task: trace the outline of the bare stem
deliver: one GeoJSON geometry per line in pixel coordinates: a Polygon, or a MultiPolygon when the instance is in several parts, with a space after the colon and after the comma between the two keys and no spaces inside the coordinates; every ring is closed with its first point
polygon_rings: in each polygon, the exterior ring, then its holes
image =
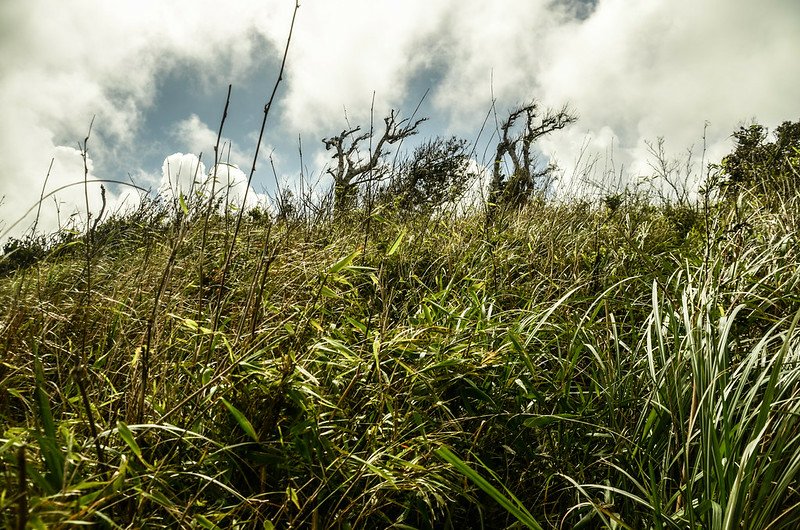
{"type": "MultiPolygon", "coordinates": [[[[269,99],[264,108],[264,113],[258,138],[256,144],[253,162],[242,199],[242,204],[238,212],[234,231],[226,257],[222,272],[216,303],[215,312],[212,324],[213,333],[217,331],[222,307],[222,298],[228,272],[241,226],[241,222],[248,194],[256,168],[259,153],[269,112],[272,106],[279,86],[282,80],[294,27],[297,13],[300,6],[299,1],[296,1],[280,69],[269,99]]],[[[213,341],[210,341],[210,348],[213,348],[213,341]]]]}

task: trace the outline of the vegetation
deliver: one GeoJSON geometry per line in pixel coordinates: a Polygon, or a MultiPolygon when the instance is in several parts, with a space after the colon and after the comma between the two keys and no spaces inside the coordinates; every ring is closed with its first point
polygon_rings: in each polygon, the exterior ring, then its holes
{"type": "Polygon", "coordinates": [[[500,138],[496,146],[496,152],[492,162],[493,170],[489,190],[489,214],[492,219],[496,210],[519,209],[533,199],[544,197],[549,190],[553,180],[555,167],[550,163],[543,164],[531,149],[538,139],[573,123],[577,118],[564,108],[559,111],[547,110],[542,116],[536,101],[513,110],[499,128],[500,138]],[[514,131],[517,120],[524,116],[524,124],[519,131],[514,131]]]}
{"type": "Polygon", "coordinates": [[[733,135],[736,142],[735,151],[723,159],[721,166],[727,177],[725,188],[729,195],[735,196],[742,189],[753,188],[765,197],[786,194],[796,194],[798,179],[797,167],[800,160],[800,121],[794,123],[786,121],[776,128],[773,141],[768,141],[769,131],[759,124],[753,124],[747,127],[742,126],[733,135]]]}
{"type": "Polygon", "coordinates": [[[470,154],[467,140],[454,137],[447,139],[439,137],[423,143],[415,148],[411,157],[390,178],[390,182],[380,190],[381,202],[400,212],[414,215],[421,214],[430,214],[446,205],[452,205],[462,198],[470,185],[478,178],[476,172],[470,168],[470,154]]]}
{"type": "Polygon", "coordinates": [[[385,128],[373,149],[371,142],[375,132],[371,126],[369,132],[357,135],[361,130],[360,126],[343,131],[335,137],[322,139],[327,150],[334,150],[335,165],[327,170],[333,179],[333,210],[336,216],[340,217],[357,206],[358,191],[361,187],[383,180],[386,176],[386,170],[381,165],[384,155],[388,154],[386,146],[397,143],[415,134],[419,125],[424,119],[412,123],[407,119],[399,120],[394,110],[384,120],[385,128]],[[359,149],[361,142],[370,141],[369,155],[364,159],[359,149]]]}
{"type": "MultiPolygon", "coordinates": [[[[668,529],[797,528],[800,523],[800,362],[800,284],[797,194],[765,194],[763,187],[743,183],[732,196],[718,193],[712,177],[698,201],[660,204],[633,190],[594,204],[582,200],[515,204],[501,223],[486,223],[486,212],[428,208],[411,193],[409,211],[359,207],[347,218],[309,219],[287,193],[277,219],[260,211],[243,218],[234,241],[231,214],[204,211],[206,201],[180,201],[177,209],[147,200],[139,210],[47,244],[35,238],[31,254],[10,247],[0,280],[0,426],[0,517],[5,528],[59,528],[83,523],[112,528],[641,528],[668,529]]],[[[456,140],[431,143],[412,160],[431,160],[435,180],[414,164],[396,182],[439,182],[450,187],[460,151],[456,140]],[[432,151],[452,155],[441,173],[432,151]]],[[[779,170],[788,181],[799,170],[794,158],[779,170]]],[[[767,160],[750,175],[773,174],[775,166],[767,160]]],[[[335,192],[352,201],[352,179],[335,192]]]]}

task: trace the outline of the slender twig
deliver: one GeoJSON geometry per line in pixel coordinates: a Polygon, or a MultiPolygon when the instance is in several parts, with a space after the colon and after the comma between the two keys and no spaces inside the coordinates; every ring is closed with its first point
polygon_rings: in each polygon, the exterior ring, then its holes
{"type": "MultiPolygon", "coordinates": [[[[371,182],[367,186],[366,209],[366,215],[363,248],[363,252],[366,252],[371,226],[373,199],[373,183],[371,182]]],[[[374,105],[376,92],[373,91],[372,99],[370,109],[370,123],[369,146],[368,145],[370,159],[372,158],[373,152],[374,118],[374,105]]],[[[374,168],[368,169],[369,179],[371,181],[372,174],[374,168]]]]}
{"type": "MultiPolygon", "coordinates": [[[[232,89],[232,85],[229,83],[227,94],[226,101],[220,123],[216,142],[214,148],[214,164],[212,167],[213,174],[210,192],[207,205],[201,241],[199,266],[199,281],[202,286],[204,273],[205,257],[205,251],[207,240],[208,227],[212,208],[215,201],[217,174],[217,168],[219,161],[219,148],[224,124],[227,118],[232,89]]],[[[198,316],[201,314],[202,310],[202,290],[198,310],[198,316]]]]}
{"type": "MultiPolygon", "coordinates": [[[[226,255],[217,296],[214,318],[212,324],[212,331],[217,332],[222,308],[222,298],[229,268],[235,248],[236,241],[239,233],[245,205],[254,174],[269,112],[273,104],[279,86],[282,80],[294,27],[297,12],[300,6],[299,0],[296,0],[289,31],[279,73],[268,101],[264,108],[264,112],[260,131],[257,139],[253,161],[243,196],[241,206],[238,212],[234,232],[226,255]]],[[[213,340],[209,347],[213,349],[213,340]]]]}
{"type": "Polygon", "coordinates": [[[303,211],[302,213],[304,220],[307,216],[307,205],[305,199],[305,189],[304,182],[305,184],[304,163],[301,135],[298,133],[298,146],[300,169],[300,177],[299,188],[300,186],[299,197],[303,204],[303,211]]]}
{"type": "Polygon", "coordinates": [[[38,202],[38,207],[36,217],[35,217],[33,226],[31,230],[31,234],[35,237],[36,231],[40,217],[41,211],[41,206],[45,195],[45,191],[55,159],[52,157],[43,183],[39,201],[38,202]]]}
{"type": "Polygon", "coordinates": [[[21,445],[18,449],[17,455],[18,477],[18,482],[19,496],[17,502],[17,530],[23,530],[27,527],[28,513],[27,479],[25,446],[21,445]]]}
{"type": "Polygon", "coordinates": [[[144,411],[144,400],[148,384],[151,352],[154,342],[154,332],[155,322],[160,304],[160,300],[166,290],[168,284],[176,261],[177,252],[185,232],[185,224],[182,223],[182,219],[179,214],[176,218],[176,236],[167,263],[163,272],[156,292],[147,326],[144,345],[142,346],[140,363],[141,369],[140,375],[141,379],[135,418],[137,423],[142,423],[144,411]]]}
{"type": "Polygon", "coordinates": [[[97,223],[91,224],[91,214],[88,195],[88,141],[90,137],[94,120],[93,116],[81,149],[81,155],[84,167],[84,193],[86,212],[86,227],[84,247],[85,251],[85,267],[86,287],[82,309],[81,336],[81,349],[80,362],[74,371],[76,381],[86,413],[87,421],[95,446],[100,467],[105,470],[106,464],[104,453],[100,443],[86,387],[86,382],[82,375],[88,373],[88,350],[89,308],[91,307],[92,281],[92,270],[93,234],[97,223]]]}
{"type": "Polygon", "coordinates": [[[106,198],[106,188],[101,184],[100,188],[101,192],[101,206],[100,210],[98,214],[95,218],[90,232],[94,234],[104,214],[107,205],[106,198]]]}
{"type": "MultiPolygon", "coordinates": [[[[412,123],[420,110],[430,91],[430,87],[428,87],[420,98],[410,116],[408,119],[412,123]]],[[[392,164],[392,171],[395,171],[397,166],[402,146],[406,137],[400,139],[396,149],[392,164]]],[[[424,118],[416,123],[420,124],[423,121],[427,121],[428,118],[424,118]]]]}

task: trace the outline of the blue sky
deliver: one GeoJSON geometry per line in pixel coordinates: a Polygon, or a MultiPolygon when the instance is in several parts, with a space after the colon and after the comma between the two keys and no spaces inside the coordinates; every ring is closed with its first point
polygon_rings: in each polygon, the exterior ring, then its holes
{"type": "MultiPolygon", "coordinates": [[[[345,129],[345,112],[352,125],[367,126],[373,93],[377,122],[393,107],[408,115],[427,90],[420,114],[432,118],[420,128],[420,138],[455,134],[473,140],[494,98],[500,117],[516,104],[535,98],[554,108],[567,103],[581,118],[575,125],[541,143],[540,149],[564,168],[563,183],[573,180],[579,152],[585,147],[582,163],[596,155],[598,178],[611,166],[633,179],[648,172],[647,143],[664,136],[669,153],[679,157],[692,145],[699,158],[704,125],[707,121],[707,160],[730,150],[730,133],[753,118],[770,127],[800,118],[798,51],[800,47],[800,4],[795,0],[644,0],[550,1],[406,0],[302,0],[284,80],[268,126],[263,155],[273,153],[279,180],[295,186],[300,173],[296,139],[301,136],[308,175],[321,176],[328,157],[320,139],[345,129]]],[[[55,159],[46,190],[83,179],[83,163],[76,148],[95,116],[89,147],[90,179],[128,179],[154,191],[161,185],[165,158],[178,153],[202,154],[208,166],[228,84],[234,85],[224,136],[232,143],[231,161],[248,172],[264,105],[275,79],[294,4],[292,0],[257,0],[201,1],[4,0],[0,5],[0,151],[5,170],[0,176],[0,233],[38,200],[50,160],[55,159]]],[[[39,227],[52,230],[83,209],[83,190],[76,186],[45,202],[39,227]]],[[[275,189],[275,179],[264,156],[254,177],[252,193],[262,201],[275,189]]],[[[114,187],[108,196],[114,205],[135,201],[125,189],[114,187]]],[[[29,218],[10,233],[16,236],[33,221],[29,218]]],[[[99,208],[99,191],[91,195],[92,208],[99,208]]]]}

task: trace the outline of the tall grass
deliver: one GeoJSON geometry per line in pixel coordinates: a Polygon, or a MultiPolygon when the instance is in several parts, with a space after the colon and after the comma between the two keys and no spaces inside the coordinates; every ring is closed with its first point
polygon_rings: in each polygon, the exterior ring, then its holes
{"type": "Polygon", "coordinates": [[[245,215],[236,241],[228,238],[226,214],[175,216],[154,202],[128,217],[114,217],[96,227],[96,234],[51,247],[44,257],[0,278],[2,363],[0,367],[0,459],[3,477],[0,509],[5,527],[93,524],[111,527],[508,528],[796,528],[800,514],[796,475],[800,460],[798,341],[799,304],[796,199],[775,210],[763,208],[757,196],[743,196],[737,209],[722,205],[689,215],[630,196],[614,207],[580,202],[535,205],[488,227],[479,214],[403,219],[373,214],[365,237],[362,219],[323,224],[245,215]],[[85,408],[72,366],[86,340],[84,383],[90,407],[85,408]],[[87,254],[91,260],[91,297],[82,279],[87,254]],[[97,436],[89,432],[87,413],[95,419],[97,436]]]}

